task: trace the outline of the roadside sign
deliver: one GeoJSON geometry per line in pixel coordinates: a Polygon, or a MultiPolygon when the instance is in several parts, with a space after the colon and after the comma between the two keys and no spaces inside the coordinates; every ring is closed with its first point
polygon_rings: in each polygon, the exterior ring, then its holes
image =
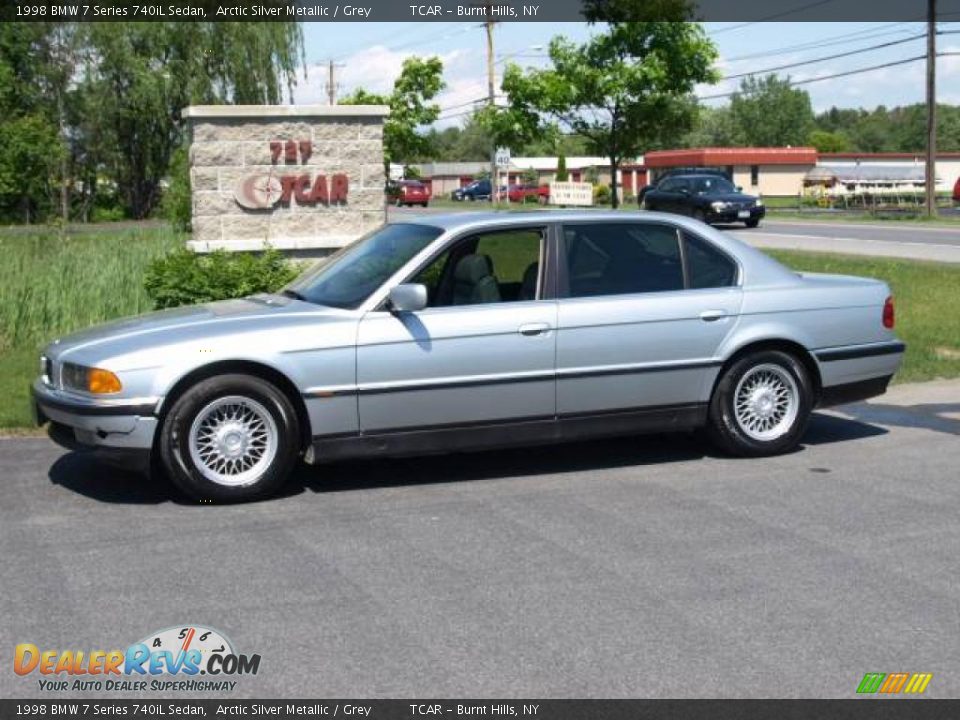
{"type": "Polygon", "coordinates": [[[509,168],[511,160],[510,148],[496,148],[495,157],[495,164],[498,168],[505,169],[509,168]]]}
{"type": "Polygon", "coordinates": [[[593,186],[591,183],[571,182],[559,182],[555,181],[549,184],[550,188],[549,203],[553,205],[572,206],[593,206],[593,186]]]}

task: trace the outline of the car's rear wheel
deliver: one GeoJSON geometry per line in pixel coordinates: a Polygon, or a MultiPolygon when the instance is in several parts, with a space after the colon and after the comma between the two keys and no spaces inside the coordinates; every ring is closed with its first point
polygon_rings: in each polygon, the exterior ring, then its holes
{"type": "Polygon", "coordinates": [[[750,228],[754,228],[758,227],[760,223],[760,219],[753,219],[745,221],[745,223],[746,227],[750,228]]]}
{"type": "Polygon", "coordinates": [[[697,208],[693,210],[692,217],[696,220],[706,223],[706,217],[705,212],[701,209],[697,208]]]}
{"type": "Polygon", "coordinates": [[[814,395],[809,374],[801,362],[788,353],[775,350],[754,352],[741,358],[724,371],[714,391],[709,410],[709,431],[712,438],[720,448],[734,455],[755,457],[780,454],[795,449],[805,431],[813,405],[814,395]]]}
{"type": "Polygon", "coordinates": [[[174,403],[164,421],[159,441],[160,459],[171,480],[188,495],[201,501],[232,502],[251,500],[271,495],[284,483],[296,463],[299,452],[299,431],[297,415],[288,398],[272,384],[253,376],[233,374],[206,379],[191,387],[174,403]]]}

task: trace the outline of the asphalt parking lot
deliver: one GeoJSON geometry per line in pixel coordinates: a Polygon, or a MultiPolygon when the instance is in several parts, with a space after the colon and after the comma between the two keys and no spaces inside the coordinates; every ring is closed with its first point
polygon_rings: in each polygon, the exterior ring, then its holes
{"type": "Polygon", "coordinates": [[[3,559],[0,629],[6,660],[0,676],[0,697],[38,697],[36,675],[21,679],[10,670],[12,646],[23,641],[58,649],[122,649],[156,629],[196,622],[225,631],[239,651],[263,656],[259,675],[242,679],[232,697],[851,697],[864,672],[933,672],[928,697],[960,696],[960,575],[960,381],[900,388],[873,402],[815,415],[802,451],[765,461],[717,458],[704,443],[686,436],[650,436],[538,449],[392,461],[358,462],[301,471],[285,497],[257,504],[228,507],[190,505],[168,487],[60,450],[45,438],[0,439],[0,549],[3,559]]]}

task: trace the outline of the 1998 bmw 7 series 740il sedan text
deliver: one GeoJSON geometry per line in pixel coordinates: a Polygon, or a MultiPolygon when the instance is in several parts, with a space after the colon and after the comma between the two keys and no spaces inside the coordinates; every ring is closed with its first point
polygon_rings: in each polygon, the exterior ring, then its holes
{"type": "Polygon", "coordinates": [[[384,226],[306,273],[280,293],[159,312],[108,324],[55,341],[44,350],[34,396],[38,418],[70,430],[80,444],[151,451],[179,487],[196,498],[235,502],[276,492],[300,458],[314,464],[347,457],[442,452],[706,426],[719,447],[732,454],[760,456],[790,451],[801,440],[812,408],[880,395],[901,363],[905,346],[893,334],[894,310],[888,286],[874,279],[794,273],[758,251],[697,221],[668,214],[557,213],[463,214],[429,217],[384,226]]]}

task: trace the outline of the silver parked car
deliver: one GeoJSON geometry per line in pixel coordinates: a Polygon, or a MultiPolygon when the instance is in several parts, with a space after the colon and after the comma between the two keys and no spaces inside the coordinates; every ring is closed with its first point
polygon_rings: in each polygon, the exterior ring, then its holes
{"type": "Polygon", "coordinates": [[[101,326],[53,342],[44,351],[34,395],[38,418],[70,430],[79,444],[153,452],[178,486],[196,498],[223,502],[265,496],[277,490],[302,456],[310,464],[358,456],[444,452],[706,426],[723,451],[746,456],[772,455],[796,448],[813,408],[881,395],[902,361],[904,346],[895,336],[892,298],[886,284],[865,278],[796,273],[731,237],[679,215],[557,212],[528,214],[455,214],[386,225],[309,271],[280,293],[158,312],[101,326]]]}

